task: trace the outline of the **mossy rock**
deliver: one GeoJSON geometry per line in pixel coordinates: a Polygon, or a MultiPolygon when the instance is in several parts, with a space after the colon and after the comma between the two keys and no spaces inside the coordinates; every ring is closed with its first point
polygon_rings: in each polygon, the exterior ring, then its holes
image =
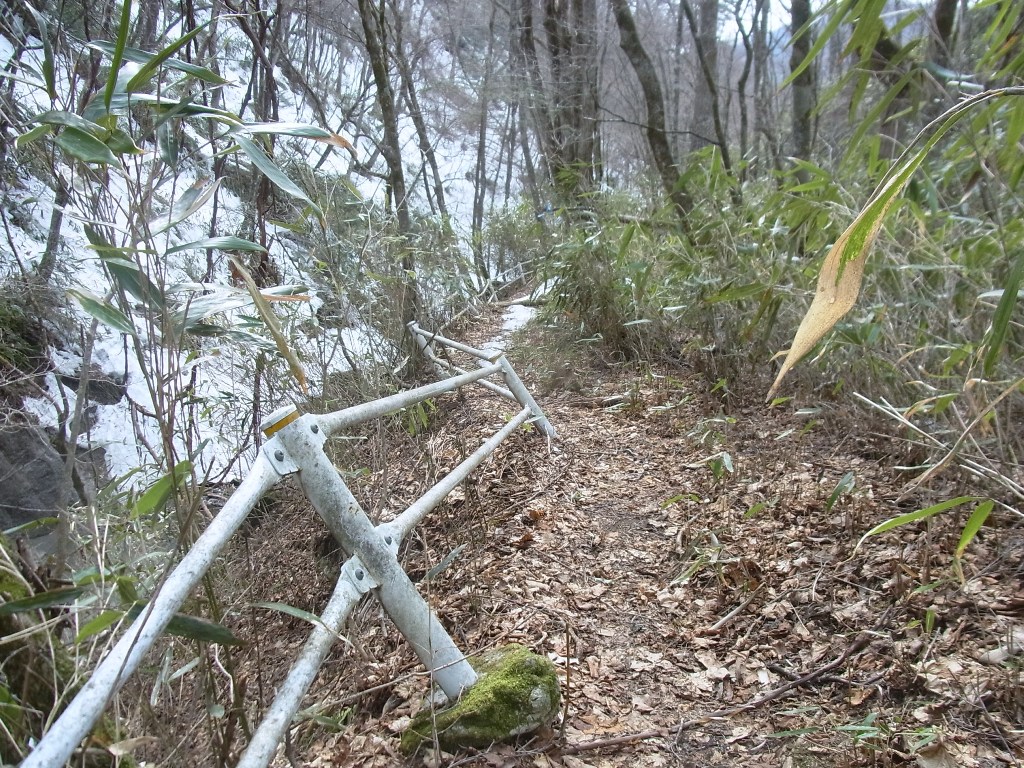
{"type": "Polygon", "coordinates": [[[535,654],[524,647],[512,644],[489,652],[477,659],[470,660],[479,677],[477,683],[454,705],[442,711],[427,709],[418,713],[401,737],[401,749],[406,754],[412,754],[425,742],[432,742],[435,734],[441,747],[452,752],[468,747],[485,748],[496,742],[503,742],[534,731],[550,723],[558,713],[560,702],[560,689],[555,666],[546,658],[535,654]]]}

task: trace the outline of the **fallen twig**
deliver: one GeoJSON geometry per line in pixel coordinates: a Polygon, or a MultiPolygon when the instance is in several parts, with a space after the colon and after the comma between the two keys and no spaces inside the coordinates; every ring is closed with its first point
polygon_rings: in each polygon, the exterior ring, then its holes
{"type": "Polygon", "coordinates": [[[754,591],[749,594],[745,600],[718,621],[705,632],[710,633],[714,633],[719,631],[729,623],[745,609],[753,600],[764,585],[762,582],[754,591]]]}

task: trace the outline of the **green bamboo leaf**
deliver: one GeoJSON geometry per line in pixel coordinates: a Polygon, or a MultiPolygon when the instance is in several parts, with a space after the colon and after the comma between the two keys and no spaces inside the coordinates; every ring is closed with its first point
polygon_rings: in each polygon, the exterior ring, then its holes
{"type": "Polygon", "coordinates": [[[123,254],[125,250],[112,245],[99,230],[95,228],[92,224],[86,223],[83,228],[86,236],[92,248],[101,253],[114,252],[118,254],[123,254]]]}
{"type": "Polygon", "coordinates": [[[759,283],[754,283],[745,285],[735,286],[729,285],[714,294],[708,296],[703,299],[703,303],[710,304],[737,301],[761,294],[765,291],[766,285],[759,283]]]}
{"type": "Polygon", "coordinates": [[[201,661],[201,657],[197,656],[174,672],[167,678],[167,682],[170,683],[184,676],[197,667],[201,661]]]}
{"type": "Polygon", "coordinates": [[[925,508],[891,518],[876,526],[863,535],[855,549],[859,548],[868,537],[914,522],[928,518],[952,508],[979,500],[978,497],[964,496],[945,501],[925,508]]]}
{"type": "Polygon", "coordinates": [[[811,34],[811,30],[818,22],[821,15],[829,10],[834,10],[832,15],[813,43],[805,58],[783,83],[782,88],[791,85],[793,81],[809,67],[833,37],[840,26],[847,17],[850,10],[856,3],[852,0],[847,0],[836,7],[831,3],[826,3],[824,7],[809,20],[807,24],[798,31],[797,35],[811,34]]]}
{"type": "Polygon", "coordinates": [[[122,11],[117,35],[113,51],[111,55],[110,70],[104,92],[103,104],[105,111],[109,112],[112,100],[117,84],[123,58],[123,52],[126,46],[130,31],[132,1],[128,0],[123,0],[122,11]]]}
{"type": "Polygon", "coordinates": [[[157,127],[156,131],[158,148],[160,153],[161,158],[171,169],[176,169],[179,154],[180,146],[172,121],[163,121],[157,127]]]}
{"type": "Polygon", "coordinates": [[[120,332],[134,336],[136,332],[134,326],[126,315],[115,307],[86,291],[77,289],[70,289],[66,292],[74,298],[87,313],[104,324],[120,332]]]}
{"type": "Polygon", "coordinates": [[[115,579],[116,590],[121,601],[125,604],[133,604],[139,600],[139,596],[137,586],[135,579],[127,576],[117,576],[115,579]]]}
{"type": "Polygon", "coordinates": [[[2,531],[3,535],[9,538],[40,528],[58,524],[59,520],[57,517],[45,517],[29,521],[2,531]]]}
{"type": "MultiPolygon", "coordinates": [[[[243,641],[235,636],[230,629],[221,624],[198,617],[177,613],[172,617],[165,630],[167,634],[197,641],[233,646],[243,645],[243,641]]],[[[137,604],[126,613],[129,619],[134,620],[144,613],[145,604],[137,604]]]]}
{"type": "Polygon", "coordinates": [[[106,267],[117,287],[125,291],[149,309],[159,309],[165,307],[165,301],[162,291],[136,263],[120,257],[101,255],[101,260],[106,267]]]}
{"type": "Polygon", "coordinates": [[[107,269],[115,285],[129,294],[148,309],[152,310],[163,309],[166,305],[165,298],[161,289],[141,268],[137,263],[121,256],[118,252],[121,249],[112,249],[113,252],[100,252],[100,258],[103,264],[107,269]]]}
{"type": "Polygon", "coordinates": [[[260,134],[279,134],[312,139],[337,146],[344,149],[351,149],[351,144],[343,137],[319,127],[302,123],[276,122],[274,123],[263,123],[245,124],[235,129],[235,133],[260,134]]]}
{"type": "Polygon", "coordinates": [[[150,107],[163,115],[198,117],[214,119],[234,127],[240,124],[240,119],[231,112],[194,103],[189,98],[179,99],[170,99],[146,93],[137,92],[132,94],[115,93],[109,105],[104,105],[101,99],[95,98],[89,101],[82,113],[85,118],[97,122],[111,115],[125,114],[132,106],[142,105],[150,107]]]}
{"type": "Polygon", "coordinates": [[[19,149],[53,132],[52,126],[48,125],[38,125],[25,133],[16,137],[15,142],[15,148],[19,149]]]}
{"type": "Polygon", "coordinates": [[[228,311],[248,305],[252,302],[247,295],[240,292],[234,292],[228,293],[222,291],[193,297],[172,315],[172,321],[180,333],[191,332],[207,317],[214,314],[228,311]]]}
{"type": "Polygon", "coordinates": [[[986,500],[977,506],[969,518],[962,532],[955,554],[956,559],[961,558],[964,552],[988,518],[994,506],[993,500],[986,500]]]}
{"type": "Polygon", "coordinates": [[[0,605],[0,616],[3,616],[46,608],[58,605],[69,605],[87,590],[83,587],[63,587],[16,600],[6,602],[0,605]]]}
{"type": "Polygon", "coordinates": [[[47,26],[41,14],[29,3],[25,3],[21,6],[31,14],[39,30],[44,52],[43,67],[43,76],[47,93],[51,101],[55,101],[57,97],[54,59],[54,52],[49,37],[47,26]]]}
{"type": "Polygon", "coordinates": [[[266,154],[259,146],[249,139],[233,133],[232,137],[257,168],[273,182],[278,187],[289,194],[308,203],[322,219],[323,214],[320,209],[305,192],[286,175],[266,154]]]}
{"type": "Polygon", "coordinates": [[[237,115],[231,112],[195,103],[188,99],[172,100],[145,93],[134,93],[130,95],[121,95],[124,110],[130,105],[142,104],[150,106],[165,114],[169,113],[173,116],[204,117],[227,123],[233,127],[237,127],[241,122],[237,115]]]}
{"type": "MultiPolygon", "coordinates": [[[[214,85],[223,85],[228,83],[229,81],[207,68],[177,59],[169,59],[162,62],[163,66],[192,76],[204,82],[214,85]]],[[[147,64],[155,58],[155,54],[127,46],[122,51],[123,58],[134,63],[147,64]]],[[[115,45],[107,41],[95,41],[88,43],[89,47],[112,56],[115,50],[115,45]]]]}
{"type": "Polygon", "coordinates": [[[331,632],[339,639],[351,645],[350,641],[342,635],[339,634],[326,625],[320,616],[288,604],[277,602],[258,602],[253,604],[255,608],[261,608],[276,611],[324,628],[331,632]]]}
{"type": "Polygon", "coordinates": [[[851,471],[845,474],[837,484],[826,503],[826,511],[830,511],[841,496],[850,492],[855,488],[855,474],[851,471]]]}
{"type": "Polygon", "coordinates": [[[43,113],[33,118],[33,122],[50,125],[56,125],[75,128],[96,138],[101,141],[105,139],[108,133],[105,128],[76,114],[61,110],[52,110],[43,113]]]}
{"type": "Polygon", "coordinates": [[[317,615],[312,613],[288,604],[276,602],[256,602],[253,607],[273,610],[294,617],[318,626],[324,626],[322,619],[317,615]]]}
{"type": "Polygon", "coordinates": [[[139,155],[143,154],[143,150],[135,143],[133,138],[124,131],[118,128],[114,128],[111,132],[105,143],[115,154],[132,154],[139,155]]]}
{"type": "Polygon", "coordinates": [[[234,127],[238,126],[241,122],[237,115],[227,111],[195,103],[188,97],[181,99],[172,99],[142,92],[131,93],[115,93],[109,105],[104,105],[103,100],[97,96],[90,100],[82,112],[82,116],[91,121],[100,122],[115,115],[125,114],[131,107],[142,105],[152,108],[160,115],[182,116],[208,118],[222,122],[234,127]]]}
{"type": "Polygon", "coordinates": [[[275,344],[263,337],[237,328],[225,327],[210,323],[205,323],[200,320],[196,320],[189,325],[187,332],[193,335],[208,338],[217,338],[232,342],[241,347],[273,354],[277,349],[275,344]]]}
{"type": "Polygon", "coordinates": [[[67,127],[56,137],[55,142],[71,156],[83,162],[114,165],[118,162],[116,157],[108,146],[90,134],[75,128],[67,127]]]}
{"type": "Polygon", "coordinates": [[[146,515],[162,510],[166,505],[172,494],[184,480],[188,477],[192,470],[192,462],[184,460],[174,466],[171,471],[157,480],[141,495],[133,506],[129,519],[134,520],[146,515]]]}
{"type": "Polygon", "coordinates": [[[436,565],[429,569],[424,578],[424,582],[431,582],[442,572],[454,562],[461,554],[467,545],[464,543],[457,546],[451,551],[436,565]]]}
{"type": "Polygon", "coordinates": [[[137,90],[154,76],[163,64],[169,60],[176,52],[185,46],[201,32],[210,22],[208,21],[192,30],[160,51],[145,62],[136,74],[126,83],[125,92],[130,94],[137,90]]]}
{"type": "Polygon", "coordinates": [[[991,376],[998,361],[1009,328],[1012,315],[1017,303],[1019,291],[1024,277],[1024,251],[1018,257],[1005,283],[990,327],[984,340],[985,354],[983,368],[986,378],[991,376]]]}
{"type": "MultiPolygon", "coordinates": [[[[11,80],[15,82],[24,84],[34,89],[45,90],[46,84],[40,80],[36,79],[17,73],[0,70],[0,80],[7,79],[11,80]]],[[[22,71],[29,71],[33,74],[37,74],[34,69],[26,65],[22,65],[22,71]]]]}
{"type": "Polygon", "coordinates": [[[263,246],[245,239],[233,236],[223,236],[219,237],[213,237],[175,246],[167,250],[165,256],[191,249],[205,249],[209,248],[250,252],[265,252],[266,250],[263,246]]]}
{"type": "Polygon", "coordinates": [[[75,638],[75,643],[80,643],[104,631],[117,622],[123,617],[124,612],[115,610],[106,610],[83,625],[75,638]]]}
{"type": "Polygon", "coordinates": [[[197,211],[211,199],[223,181],[223,177],[209,184],[208,178],[200,178],[190,188],[180,195],[174,203],[169,214],[167,222],[154,230],[154,234],[160,234],[188,218],[197,211]]]}
{"type": "Polygon", "coordinates": [[[635,236],[637,229],[635,222],[631,222],[623,231],[618,247],[617,258],[619,262],[623,261],[628,251],[629,246],[635,236]]]}

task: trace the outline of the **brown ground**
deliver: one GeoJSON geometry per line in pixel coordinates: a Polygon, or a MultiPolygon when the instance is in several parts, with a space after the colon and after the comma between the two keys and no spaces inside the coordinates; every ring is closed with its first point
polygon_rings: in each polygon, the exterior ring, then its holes
{"type": "MultiPolygon", "coordinates": [[[[957,573],[952,558],[967,512],[960,511],[869,538],[854,549],[863,532],[889,518],[955,495],[955,489],[901,501],[900,443],[867,433],[867,425],[826,409],[813,416],[796,416],[796,400],[769,410],[761,404],[762,384],[711,392],[716,379],[684,367],[605,366],[535,328],[519,334],[509,354],[561,435],[551,446],[537,431],[515,434],[462,489],[452,494],[408,544],[407,569],[416,580],[461,545],[450,566],[422,589],[462,649],[475,653],[515,641],[552,658],[563,672],[564,720],[535,740],[457,756],[427,752],[409,764],[499,766],[979,766],[1018,765],[1024,754],[1019,646],[1024,643],[1020,515],[998,510],[969,548],[957,573]]],[[[275,766],[398,766],[398,734],[428,692],[428,680],[374,601],[359,606],[347,632],[351,647],[338,643],[307,699],[309,709],[275,766]]],[[[238,585],[239,633],[253,642],[217,684],[244,687],[246,701],[269,701],[309,626],[288,615],[244,608],[256,601],[278,601],[311,611],[320,611],[333,584],[334,561],[316,516],[292,494],[283,493],[230,566],[238,585]]],[[[347,478],[375,517],[399,511],[515,412],[503,400],[477,389],[438,400],[426,433],[410,438],[399,419],[377,428],[338,459],[346,470],[368,470],[347,478]]],[[[162,735],[183,745],[168,763],[211,749],[191,718],[162,735]]],[[[462,337],[479,344],[496,332],[501,314],[495,310],[462,337]]],[[[213,730],[230,730],[231,712],[213,730]]]]}

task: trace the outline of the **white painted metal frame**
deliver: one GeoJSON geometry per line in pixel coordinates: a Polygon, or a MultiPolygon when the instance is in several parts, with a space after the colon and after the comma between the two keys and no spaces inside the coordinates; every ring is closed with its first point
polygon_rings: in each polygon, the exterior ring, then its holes
{"type": "Polygon", "coordinates": [[[503,353],[489,353],[446,338],[438,334],[423,330],[415,321],[409,321],[408,327],[425,356],[431,361],[439,375],[444,375],[445,371],[457,371],[465,373],[464,369],[453,365],[439,358],[431,349],[431,345],[436,343],[464,353],[476,358],[487,368],[491,365],[497,365],[501,368],[507,388],[502,388],[487,382],[481,382],[484,386],[509,399],[515,399],[522,405],[531,409],[542,433],[551,438],[558,437],[556,432],[503,353]]]}
{"type": "Polygon", "coordinates": [[[485,353],[424,331],[413,323],[409,328],[439,370],[458,370],[461,374],[385,398],[321,416],[298,416],[293,406],[280,410],[263,423],[268,439],[247,476],[186,555],[155,592],[148,605],[91,674],[87,682],[21,764],[21,768],[58,768],[64,765],[93,726],[115,693],[122,687],[259,499],[284,475],[298,473],[301,486],[349,557],[320,621],[311,634],[239,762],[239,768],[263,768],[268,765],[303,698],[352,609],[366,592],[372,590],[446,695],[453,700],[475,682],[477,676],[403,570],[397,558],[399,544],[406,535],[513,432],[532,419],[546,436],[555,437],[553,427],[503,355],[490,359],[485,353]],[[377,418],[477,381],[506,398],[518,400],[523,410],[393,521],[373,526],[323,451],[323,441],[349,427],[377,418]],[[439,342],[483,360],[478,370],[463,371],[437,359],[429,349],[430,342],[439,342]],[[486,377],[501,372],[507,388],[485,381],[486,377]]]}

